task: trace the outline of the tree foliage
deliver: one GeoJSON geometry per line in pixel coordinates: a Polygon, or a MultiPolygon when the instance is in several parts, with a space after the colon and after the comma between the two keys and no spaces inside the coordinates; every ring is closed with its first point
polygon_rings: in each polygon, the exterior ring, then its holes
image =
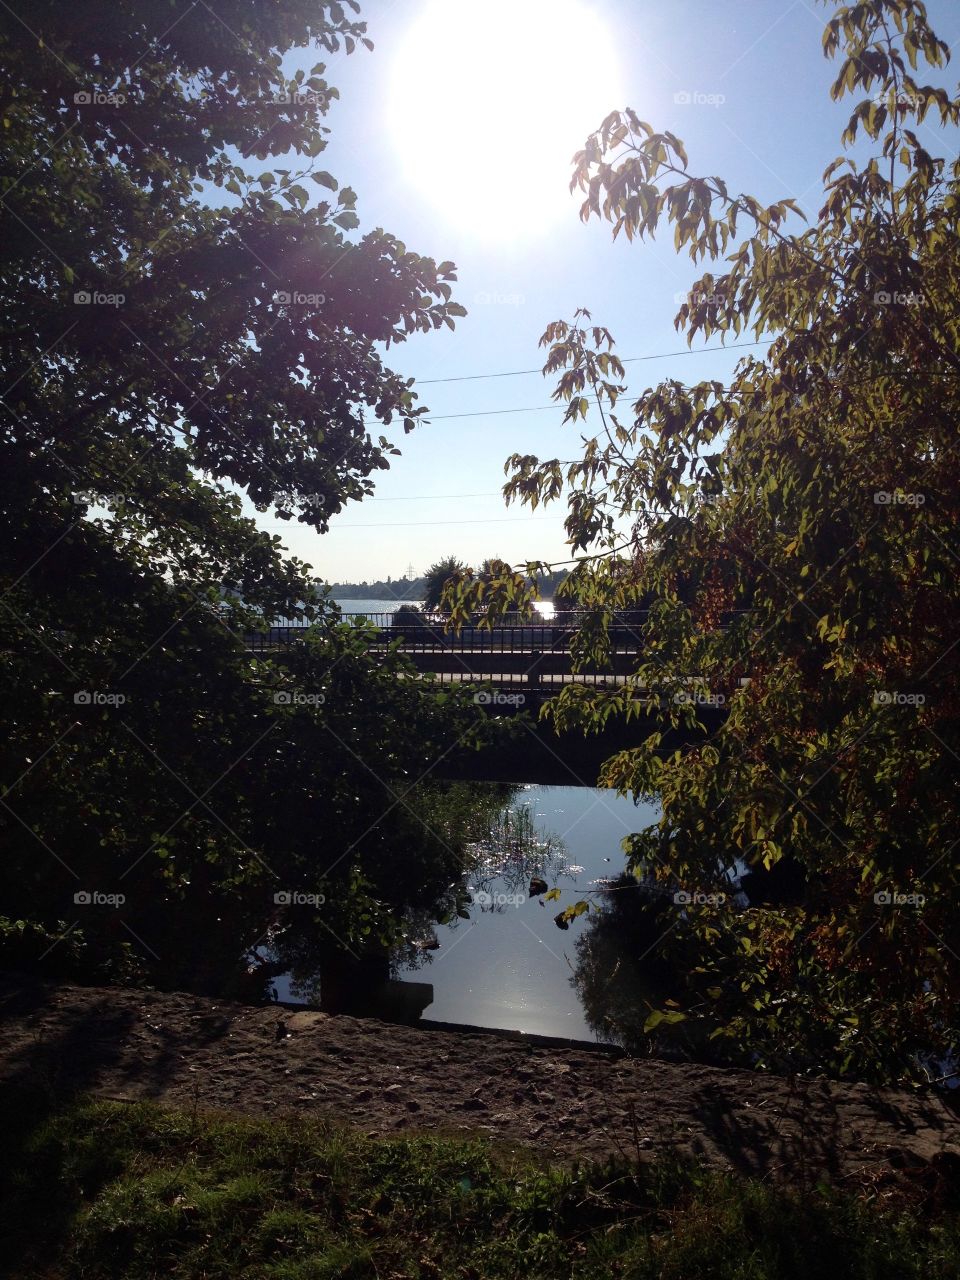
{"type": "MultiPolygon", "coordinates": [[[[681,140],[626,111],[611,113],[576,158],[572,187],[583,193],[582,219],[601,218],[638,243],[671,226],[676,247],[704,269],[675,319],[688,338],[753,334],[773,338],[766,357],[741,359],[730,383],[666,380],[629,402],[611,334],[584,312],[548,327],[543,340],[567,423],[600,419],[578,459],[510,457],[507,497],[533,506],[566,495],[569,543],[587,556],[576,572],[578,597],[598,625],[581,657],[604,647],[603,625],[614,609],[649,601],[644,658],[626,687],[603,690],[569,687],[548,710],[559,725],[596,729],[610,714],[693,728],[704,697],[726,710],[723,726],[684,752],[666,753],[659,728],[604,765],[602,784],[660,798],[662,818],[626,843],[631,869],[653,871],[687,895],[662,943],[687,975],[685,995],[673,1010],[651,1010],[651,1026],[669,1019],[715,1036],[742,1062],[889,1078],[924,1074],[919,1063],[956,1046],[960,970],[958,814],[958,630],[960,350],[960,163],[930,153],[935,128],[960,122],[960,99],[922,81],[920,65],[943,68],[949,55],[917,0],[870,0],[832,8],[824,35],[825,55],[840,60],[832,97],[859,96],[842,139],[869,149],[864,163],[845,153],[826,167],[823,205],[805,226],[792,199],[766,205],[692,169],[681,140]],[[747,910],[733,905],[731,868],[770,869],[782,862],[798,869],[804,888],[798,900],[770,895],[747,910]],[[697,906],[696,892],[727,900],[697,906]]],[[[502,597],[525,594],[518,575],[500,583],[502,597]]],[[[458,609],[475,607],[475,590],[463,582],[458,609]]]]}
{"type": "Polygon", "coordinates": [[[463,572],[466,566],[456,557],[451,555],[434,562],[425,572],[423,582],[423,608],[429,612],[435,611],[440,608],[446,581],[463,572]]]}
{"type": "Polygon", "coordinates": [[[474,716],[415,688],[400,658],[374,659],[370,631],[345,629],[302,565],[243,513],[241,498],[322,532],[345,503],[365,496],[397,450],[392,437],[423,417],[410,382],[386,367],[383,351],[413,333],[451,326],[464,309],[450,299],[454,265],[418,255],[381,228],[359,235],[355,193],[319,167],[333,89],[321,64],[288,77],[283,58],[297,48],[333,53],[369,43],[353,2],[222,0],[217,4],[37,0],[26,16],[0,11],[2,195],[0,501],[4,534],[0,576],[0,676],[4,908],[15,918],[7,940],[48,938],[53,962],[80,937],[94,940],[97,970],[135,965],[162,981],[214,984],[239,963],[242,949],[278,925],[274,892],[304,888],[329,899],[322,927],[346,946],[389,931],[405,901],[431,904],[450,882],[450,847],[417,824],[414,785],[438,754],[470,740],[474,716]],[[245,655],[244,633],[277,617],[315,620],[319,637],[284,663],[245,655]],[[76,892],[125,896],[122,913],[75,902],[76,892]],[[376,819],[391,810],[395,845],[376,819]],[[401,885],[395,859],[414,857],[401,885]]]}

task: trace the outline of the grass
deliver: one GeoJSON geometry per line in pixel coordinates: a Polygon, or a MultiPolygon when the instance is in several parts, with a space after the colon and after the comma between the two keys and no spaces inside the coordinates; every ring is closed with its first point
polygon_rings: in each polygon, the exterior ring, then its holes
{"type": "Polygon", "coordinates": [[[76,1101],[45,1115],[12,1094],[0,1107],[0,1274],[24,1280],[99,1279],[310,1280],[355,1277],[484,1280],[549,1277],[762,1280],[826,1275],[874,1280],[955,1277],[960,1259],[960,1209],[898,1192],[888,1201],[822,1187],[802,1194],[677,1164],[551,1168],[479,1140],[440,1138],[369,1139],[316,1122],[252,1120],[166,1111],[150,1105],[76,1101]]]}

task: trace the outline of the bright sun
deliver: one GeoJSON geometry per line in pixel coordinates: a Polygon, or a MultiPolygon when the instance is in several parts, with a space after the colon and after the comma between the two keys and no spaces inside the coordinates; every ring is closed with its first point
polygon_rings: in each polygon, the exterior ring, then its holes
{"type": "Polygon", "coordinates": [[[572,206],[568,190],[572,155],[609,112],[620,105],[619,79],[611,32],[582,0],[428,0],[405,35],[393,69],[388,110],[395,149],[406,178],[465,231],[502,240],[535,234],[572,206]]]}

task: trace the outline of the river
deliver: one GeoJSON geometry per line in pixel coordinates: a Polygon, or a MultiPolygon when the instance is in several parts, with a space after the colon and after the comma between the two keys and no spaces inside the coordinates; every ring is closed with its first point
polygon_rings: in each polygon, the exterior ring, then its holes
{"type": "MultiPolygon", "coordinates": [[[[420,607],[421,601],[410,600],[362,598],[355,599],[341,598],[334,598],[336,602],[345,614],[393,614],[404,604],[420,607]]],[[[544,618],[552,617],[554,613],[554,603],[550,601],[542,601],[535,604],[536,611],[544,618]]]]}
{"type": "MultiPolygon", "coordinates": [[[[394,979],[385,985],[377,1007],[363,1011],[403,1021],[420,1020],[500,1029],[585,1041],[596,1040],[573,980],[578,960],[577,943],[590,928],[592,917],[583,915],[561,931],[554,918],[561,909],[585,897],[602,903],[604,879],[618,877],[625,865],[620,840],[656,820],[656,808],[650,804],[637,804],[613,792],[591,788],[523,786],[508,807],[516,815],[495,840],[482,849],[482,866],[466,878],[474,900],[469,919],[434,927],[436,949],[422,950],[416,963],[396,966],[394,979]],[[561,895],[555,902],[529,892],[531,875],[539,876],[561,895]],[[523,841],[522,852],[509,837],[511,821],[527,830],[527,817],[536,839],[523,841]]],[[[279,1000],[293,998],[288,980],[281,978],[274,984],[279,1000]]]]}

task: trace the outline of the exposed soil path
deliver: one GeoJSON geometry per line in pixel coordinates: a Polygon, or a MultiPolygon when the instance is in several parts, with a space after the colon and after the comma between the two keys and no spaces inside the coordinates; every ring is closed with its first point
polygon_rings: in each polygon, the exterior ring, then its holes
{"type": "Polygon", "coordinates": [[[870,1177],[890,1162],[919,1174],[960,1168],[960,1120],[939,1096],[816,1080],[792,1084],[781,1077],[620,1056],[590,1049],[547,1047],[484,1032],[433,1031],[316,1012],[218,1003],[189,995],[51,985],[0,974],[0,1080],[22,1087],[156,1101],[183,1108],[220,1109],[259,1116],[289,1113],[318,1115],[379,1135],[410,1131],[476,1131],[559,1158],[652,1155],[669,1148],[718,1166],[806,1184],[822,1177],[870,1177]]]}

